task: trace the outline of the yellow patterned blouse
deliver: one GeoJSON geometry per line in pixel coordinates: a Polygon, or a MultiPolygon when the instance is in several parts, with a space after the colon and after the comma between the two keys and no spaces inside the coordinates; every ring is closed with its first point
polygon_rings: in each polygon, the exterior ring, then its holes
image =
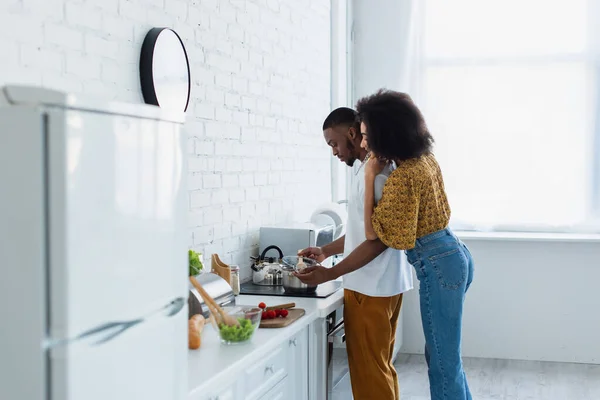
{"type": "Polygon", "coordinates": [[[406,250],[414,248],[416,239],[438,231],[447,227],[450,219],[450,208],[446,195],[441,170],[433,155],[426,155],[418,158],[402,161],[390,175],[385,184],[382,197],[375,209],[372,218],[374,231],[383,243],[392,248],[406,250]]]}

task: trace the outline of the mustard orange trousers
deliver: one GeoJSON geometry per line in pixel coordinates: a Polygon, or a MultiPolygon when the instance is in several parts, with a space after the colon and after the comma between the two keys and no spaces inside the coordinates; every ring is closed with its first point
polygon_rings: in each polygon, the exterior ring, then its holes
{"type": "Polygon", "coordinates": [[[402,294],[390,297],[372,297],[350,290],[344,289],[344,318],[350,377],[354,400],[400,400],[397,374],[392,362],[393,352],[397,323],[402,303],[402,294]]]}

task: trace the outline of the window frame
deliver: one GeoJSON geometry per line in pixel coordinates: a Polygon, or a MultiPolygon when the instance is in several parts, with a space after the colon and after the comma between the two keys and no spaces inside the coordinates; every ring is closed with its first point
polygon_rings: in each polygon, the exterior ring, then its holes
{"type": "MultiPolygon", "coordinates": [[[[353,46],[353,9],[351,0],[331,0],[331,109],[344,106],[352,107],[353,93],[352,52],[353,46]],[[337,82],[338,73],[346,76],[343,82],[337,82]],[[341,35],[337,28],[344,29],[345,33],[341,35]]],[[[331,178],[331,199],[334,203],[347,201],[349,197],[350,177],[351,168],[342,163],[331,154],[330,164],[331,178]]]]}

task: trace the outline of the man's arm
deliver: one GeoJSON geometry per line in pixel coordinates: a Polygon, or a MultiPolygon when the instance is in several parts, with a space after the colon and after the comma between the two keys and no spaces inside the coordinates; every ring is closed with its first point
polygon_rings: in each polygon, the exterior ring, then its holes
{"type": "Polygon", "coordinates": [[[328,270],[330,280],[336,279],[343,275],[350,273],[361,268],[370,262],[387,249],[387,246],[378,239],[374,240],[366,240],[340,262],[328,270]]]}
{"type": "Polygon", "coordinates": [[[316,285],[339,278],[341,276],[354,271],[362,267],[371,261],[388,248],[378,239],[375,240],[366,240],[360,245],[350,254],[332,268],[327,268],[320,265],[308,267],[300,272],[294,272],[295,276],[308,285],[316,285]]]}
{"type": "Polygon", "coordinates": [[[328,258],[335,255],[343,253],[344,249],[345,241],[345,235],[341,236],[341,237],[330,243],[321,247],[321,249],[325,258],[328,258]]]}

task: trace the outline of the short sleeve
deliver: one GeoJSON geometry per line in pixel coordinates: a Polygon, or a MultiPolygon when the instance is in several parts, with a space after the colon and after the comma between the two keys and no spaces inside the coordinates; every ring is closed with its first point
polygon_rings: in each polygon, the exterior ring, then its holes
{"type": "Polygon", "coordinates": [[[387,180],[383,189],[382,197],[375,208],[372,218],[373,229],[382,242],[389,247],[401,250],[406,250],[414,248],[416,240],[419,202],[419,191],[410,175],[404,174],[400,171],[395,171],[387,180]]]}
{"type": "Polygon", "coordinates": [[[374,194],[375,204],[379,203],[382,197],[384,187],[388,177],[384,174],[380,174],[375,177],[374,184],[374,194]]]}

